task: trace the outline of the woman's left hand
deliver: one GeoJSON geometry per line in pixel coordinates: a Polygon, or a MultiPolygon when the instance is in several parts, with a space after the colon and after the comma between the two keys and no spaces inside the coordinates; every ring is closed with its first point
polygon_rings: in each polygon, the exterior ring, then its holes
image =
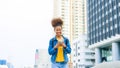
{"type": "Polygon", "coordinates": [[[66,46],[63,41],[62,45],[65,49],[66,47],[66,46]]]}

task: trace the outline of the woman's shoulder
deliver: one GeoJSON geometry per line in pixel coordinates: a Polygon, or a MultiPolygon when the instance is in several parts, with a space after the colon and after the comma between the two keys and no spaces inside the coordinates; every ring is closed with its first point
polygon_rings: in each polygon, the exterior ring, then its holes
{"type": "Polygon", "coordinates": [[[50,42],[51,41],[55,40],[55,37],[50,38],[50,42]]]}
{"type": "Polygon", "coordinates": [[[68,37],[64,36],[63,37],[64,39],[69,40],[68,37]]]}

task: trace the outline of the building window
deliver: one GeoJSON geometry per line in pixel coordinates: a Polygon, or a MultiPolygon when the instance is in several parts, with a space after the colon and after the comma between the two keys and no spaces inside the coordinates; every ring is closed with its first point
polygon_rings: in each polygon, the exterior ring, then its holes
{"type": "Polygon", "coordinates": [[[103,60],[106,60],[107,62],[112,61],[112,49],[111,48],[113,47],[110,46],[108,47],[106,47],[101,49],[102,51],[102,56],[103,60]]]}
{"type": "Polygon", "coordinates": [[[78,59],[78,62],[80,62],[80,59],[78,59]]]}
{"type": "Polygon", "coordinates": [[[80,54],[81,53],[78,53],[78,57],[80,54]]]}
{"type": "Polygon", "coordinates": [[[77,48],[80,49],[80,47],[77,48]]]}

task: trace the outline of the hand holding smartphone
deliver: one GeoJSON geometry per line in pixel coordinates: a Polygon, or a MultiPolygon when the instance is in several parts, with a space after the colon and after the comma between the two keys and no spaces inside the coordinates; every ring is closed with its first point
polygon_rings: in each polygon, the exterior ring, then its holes
{"type": "Polygon", "coordinates": [[[63,41],[58,41],[58,42],[61,46],[63,43],[63,41]]]}

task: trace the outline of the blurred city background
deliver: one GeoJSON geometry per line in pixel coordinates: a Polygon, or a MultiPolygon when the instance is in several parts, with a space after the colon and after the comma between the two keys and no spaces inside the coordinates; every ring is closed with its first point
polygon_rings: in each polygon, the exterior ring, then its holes
{"type": "Polygon", "coordinates": [[[69,58],[68,67],[71,68],[120,68],[120,37],[120,0],[43,0],[45,1],[37,0],[1,0],[0,3],[0,68],[51,68],[50,56],[48,53],[49,40],[55,35],[54,30],[51,25],[51,19],[55,17],[60,17],[62,18],[64,22],[63,27],[63,35],[65,35],[70,41],[72,52],[69,56],[69,58]]]}

